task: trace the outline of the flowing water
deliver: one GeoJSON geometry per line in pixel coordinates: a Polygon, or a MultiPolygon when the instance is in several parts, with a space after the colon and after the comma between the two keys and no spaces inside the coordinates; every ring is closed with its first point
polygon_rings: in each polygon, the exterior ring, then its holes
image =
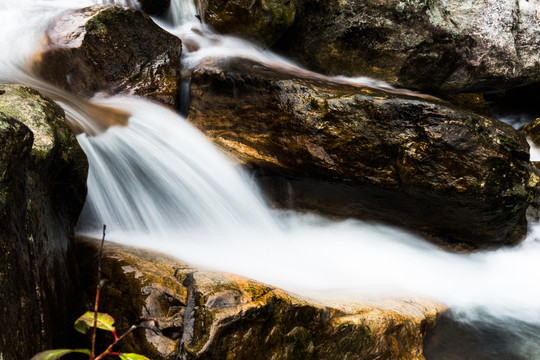
{"type": "MultiPolygon", "coordinates": [[[[128,127],[113,127],[98,136],[79,135],[78,139],[89,159],[88,197],[79,224],[79,232],[96,236],[105,222],[109,226],[108,239],[124,244],[160,250],[188,262],[218,270],[234,272],[302,294],[320,297],[353,299],[365,296],[423,296],[440,301],[451,307],[453,314],[446,319],[454,325],[437,330],[439,343],[428,346],[428,359],[540,359],[540,228],[532,225],[527,240],[517,247],[464,255],[448,253],[401,229],[351,220],[335,222],[312,215],[270,209],[263,201],[256,186],[250,179],[180,116],[157,105],[141,99],[116,96],[108,99],[92,99],[94,104],[131,113],[128,127]]],[[[70,119],[77,120],[83,129],[92,129],[94,120],[84,111],[86,103],[40,82],[26,71],[26,63],[40,44],[45,30],[52,19],[65,9],[83,7],[95,3],[87,0],[3,0],[0,4],[0,82],[25,83],[39,88],[61,101],[70,119]]],[[[184,39],[197,42],[201,49],[184,57],[184,66],[191,67],[207,56],[243,56],[294,68],[295,64],[237,38],[216,35],[197,22],[189,22],[195,10],[193,3],[173,0],[172,10],[180,14],[156,21],[184,39]]],[[[342,79],[382,87],[387,85],[367,79],[342,79]]]]}

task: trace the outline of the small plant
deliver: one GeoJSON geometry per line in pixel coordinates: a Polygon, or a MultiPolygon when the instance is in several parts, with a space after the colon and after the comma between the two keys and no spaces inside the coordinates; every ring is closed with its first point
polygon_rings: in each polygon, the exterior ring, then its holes
{"type": "Polygon", "coordinates": [[[106,226],[104,224],[103,229],[103,234],[98,259],[98,283],[93,311],[88,311],[76,320],[74,326],[76,331],[86,334],[92,328],[92,334],[91,349],[58,349],[41,352],[33,356],[31,360],[53,360],[58,359],[65,355],[72,353],[80,353],[88,355],[89,360],[99,360],[109,356],[116,356],[123,360],[150,360],[142,355],[130,353],[119,353],[113,351],[113,347],[126,336],[139,327],[146,327],[139,321],[140,325],[132,325],[126,332],[119,336],[117,334],[114,325],[115,321],[113,317],[105,313],[98,312],[99,296],[105,281],[101,279],[101,261],[105,237],[106,226]],[[100,329],[111,332],[114,337],[114,341],[100,354],[96,355],[95,350],[97,329],[100,329]]]}

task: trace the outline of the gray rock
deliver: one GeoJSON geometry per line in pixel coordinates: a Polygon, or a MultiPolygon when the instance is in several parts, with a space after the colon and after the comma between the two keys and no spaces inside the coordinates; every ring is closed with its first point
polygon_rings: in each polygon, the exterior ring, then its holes
{"type": "Polygon", "coordinates": [[[464,0],[429,1],[425,0],[408,1],[394,0],[342,0],[314,1],[296,0],[297,14],[295,22],[278,45],[279,49],[309,65],[326,73],[356,76],[371,76],[399,86],[437,92],[483,92],[514,87],[540,80],[540,25],[538,19],[540,2],[524,0],[488,0],[484,1],[464,0]]]}

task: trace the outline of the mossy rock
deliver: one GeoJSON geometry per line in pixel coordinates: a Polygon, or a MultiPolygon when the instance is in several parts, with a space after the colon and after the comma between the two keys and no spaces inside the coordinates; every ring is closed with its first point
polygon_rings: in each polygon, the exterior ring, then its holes
{"type": "Polygon", "coordinates": [[[76,223],[86,195],[87,160],[74,135],[66,123],[63,110],[57,105],[33,89],[19,85],[0,85],[0,170],[0,265],[0,301],[5,311],[0,312],[3,329],[0,339],[0,359],[30,358],[38,351],[48,348],[68,346],[71,338],[69,332],[72,321],[70,316],[77,305],[77,294],[70,273],[74,271],[70,248],[76,223]]]}

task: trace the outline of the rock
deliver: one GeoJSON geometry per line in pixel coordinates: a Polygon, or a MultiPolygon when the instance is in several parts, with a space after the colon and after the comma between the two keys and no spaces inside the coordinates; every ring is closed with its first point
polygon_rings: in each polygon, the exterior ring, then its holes
{"type": "Polygon", "coordinates": [[[314,1],[296,0],[297,15],[294,23],[277,45],[278,49],[308,65],[326,73],[356,76],[371,76],[399,86],[433,92],[483,92],[515,87],[540,80],[540,69],[537,54],[540,48],[539,2],[523,0],[456,1],[344,0],[314,1]]]}
{"type": "Polygon", "coordinates": [[[272,45],[285,31],[293,23],[295,16],[295,6],[293,0],[202,0],[200,3],[200,11],[203,21],[210,25],[220,33],[231,34],[249,38],[267,46],[272,45]]]}
{"type": "Polygon", "coordinates": [[[264,64],[241,59],[205,62],[195,69],[191,77],[192,90],[188,119],[234,158],[254,169],[266,179],[280,178],[287,186],[275,186],[278,202],[292,202],[296,209],[315,209],[325,214],[387,221],[391,224],[407,226],[452,244],[465,243],[475,248],[514,243],[522,240],[526,232],[525,212],[539,178],[536,170],[529,161],[528,145],[524,137],[507,124],[460,109],[440,100],[401,91],[397,92],[322,79],[316,74],[310,78],[286,68],[277,69],[264,64]]]}
{"type": "MultiPolygon", "coordinates": [[[[141,317],[152,317],[159,329],[167,329],[168,334],[175,333],[177,341],[158,335],[150,330],[137,330],[117,350],[141,353],[154,360],[183,359],[233,359],[237,360],[302,359],[325,360],[358,359],[422,359],[423,340],[428,330],[434,323],[438,313],[444,310],[444,306],[431,301],[416,299],[380,299],[338,304],[331,304],[295,296],[276,288],[234,275],[201,270],[161,254],[106,243],[103,262],[103,272],[110,284],[102,290],[100,310],[112,314],[117,321],[117,328],[124,329],[141,317]]],[[[87,274],[95,274],[98,241],[87,240],[80,243],[80,260],[87,274]]],[[[95,284],[88,283],[89,297],[95,290],[95,284]]]]}
{"type": "Polygon", "coordinates": [[[489,103],[482,94],[476,93],[458,93],[454,94],[449,94],[443,98],[458,107],[469,110],[488,117],[492,117],[492,111],[489,103]]]}
{"type": "Polygon", "coordinates": [[[0,186],[0,300],[3,309],[0,313],[0,322],[3,330],[0,335],[0,359],[28,359],[37,352],[44,349],[67,345],[73,319],[68,316],[76,300],[70,275],[73,269],[70,243],[74,235],[74,229],[86,195],[87,162],[85,156],[65,121],[63,110],[58,106],[31,88],[17,85],[0,85],[0,186]]]}
{"type": "Polygon", "coordinates": [[[47,46],[34,60],[33,69],[36,74],[62,88],[82,97],[92,97],[96,92],[116,93],[123,92],[147,97],[172,107],[176,105],[180,72],[181,40],[157,26],[147,15],[135,10],[121,7],[97,5],[65,13],[52,24],[48,32],[47,46]]]}
{"type": "Polygon", "coordinates": [[[540,118],[537,119],[531,123],[524,126],[522,130],[537,146],[540,146],[540,118]]]}

